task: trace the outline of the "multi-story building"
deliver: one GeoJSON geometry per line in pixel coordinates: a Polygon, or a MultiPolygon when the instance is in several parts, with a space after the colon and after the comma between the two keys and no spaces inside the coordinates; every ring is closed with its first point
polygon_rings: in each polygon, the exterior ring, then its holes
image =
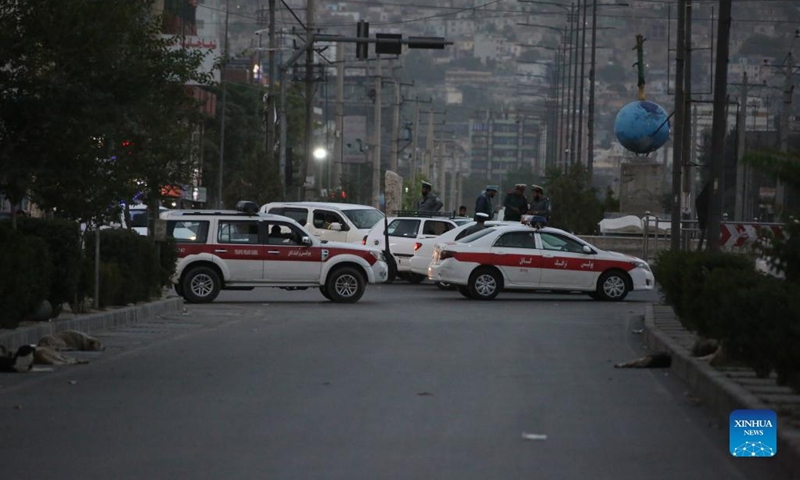
{"type": "Polygon", "coordinates": [[[542,136],[542,127],[539,119],[521,114],[511,113],[487,113],[481,118],[471,120],[469,132],[471,153],[471,170],[474,175],[481,175],[490,180],[499,182],[506,173],[521,169],[528,169],[537,174],[544,174],[544,159],[540,154],[540,140],[542,136]]]}

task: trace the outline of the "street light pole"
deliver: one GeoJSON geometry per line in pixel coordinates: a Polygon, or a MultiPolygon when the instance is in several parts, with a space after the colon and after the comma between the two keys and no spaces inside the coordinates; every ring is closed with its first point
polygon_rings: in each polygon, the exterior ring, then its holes
{"type": "Polygon", "coordinates": [[[597,0],[593,0],[592,13],[591,53],[589,79],[590,84],[589,89],[588,121],[587,128],[587,168],[590,186],[592,184],[593,174],[594,150],[594,127],[595,111],[594,107],[595,97],[596,59],[596,45],[597,23],[597,0]]]}

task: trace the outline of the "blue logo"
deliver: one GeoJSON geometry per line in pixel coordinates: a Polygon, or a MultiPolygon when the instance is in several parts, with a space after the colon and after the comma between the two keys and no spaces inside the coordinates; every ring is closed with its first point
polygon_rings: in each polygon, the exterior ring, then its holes
{"type": "Polygon", "coordinates": [[[730,454],[735,457],[774,457],[777,452],[777,416],[775,412],[770,410],[736,410],[730,414],[729,435],[729,442],[730,454]]]}

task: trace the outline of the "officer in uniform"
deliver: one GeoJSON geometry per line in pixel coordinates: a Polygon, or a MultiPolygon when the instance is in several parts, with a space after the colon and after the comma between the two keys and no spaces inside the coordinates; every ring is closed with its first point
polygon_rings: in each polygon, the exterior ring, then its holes
{"type": "Polygon", "coordinates": [[[505,196],[504,203],[505,210],[504,215],[504,220],[509,221],[521,221],[521,217],[527,213],[528,209],[528,201],[524,194],[526,186],[525,184],[516,184],[514,191],[510,192],[505,196]]]}
{"type": "Polygon", "coordinates": [[[485,229],[485,222],[489,217],[487,214],[480,212],[475,215],[476,224],[469,227],[462,231],[455,239],[458,240],[481,230],[485,229]]]}
{"type": "Polygon", "coordinates": [[[549,198],[544,197],[543,188],[537,185],[533,185],[531,188],[533,192],[533,196],[527,213],[531,215],[535,215],[545,217],[549,224],[551,213],[551,203],[549,198]]]}
{"type": "Polygon", "coordinates": [[[477,198],[475,210],[477,219],[477,213],[482,213],[486,214],[488,219],[492,218],[494,211],[492,200],[498,192],[499,188],[497,185],[487,185],[484,192],[477,198]]]}
{"type": "Polygon", "coordinates": [[[420,212],[437,212],[441,210],[443,206],[442,201],[438,197],[431,193],[432,186],[429,182],[423,181],[422,184],[422,199],[418,203],[417,210],[420,212]]]}

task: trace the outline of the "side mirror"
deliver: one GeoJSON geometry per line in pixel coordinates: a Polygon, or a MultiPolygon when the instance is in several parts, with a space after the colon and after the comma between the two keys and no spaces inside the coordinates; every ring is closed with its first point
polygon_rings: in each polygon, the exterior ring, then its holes
{"type": "Polygon", "coordinates": [[[342,226],[341,224],[337,222],[330,223],[329,230],[336,231],[342,231],[342,226]]]}
{"type": "Polygon", "coordinates": [[[313,244],[313,243],[310,237],[306,236],[303,236],[301,240],[301,243],[306,246],[312,246],[313,244]]]}
{"type": "Polygon", "coordinates": [[[594,254],[595,252],[589,246],[585,245],[584,245],[582,249],[584,254],[594,254]]]}

